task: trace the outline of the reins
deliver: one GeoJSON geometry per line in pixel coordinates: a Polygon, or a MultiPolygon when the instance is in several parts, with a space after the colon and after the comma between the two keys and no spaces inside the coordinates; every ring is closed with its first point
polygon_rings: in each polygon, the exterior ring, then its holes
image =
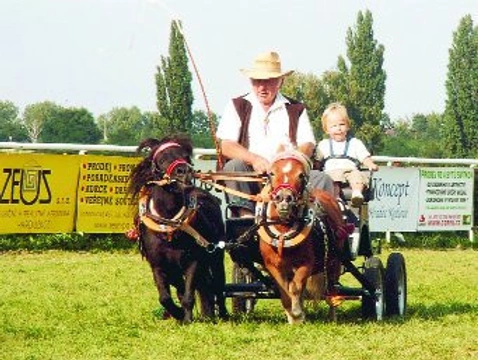
{"type": "MultiPolygon", "coordinates": [[[[218,248],[224,248],[226,244],[222,241],[216,244],[211,243],[204,238],[191,224],[194,220],[197,213],[197,209],[195,206],[194,208],[183,206],[181,208],[175,216],[169,219],[161,216],[152,212],[150,206],[150,201],[152,200],[148,191],[143,191],[143,195],[139,198],[139,219],[147,228],[154,232],[161,233],[166,233],[168,241],[172,241],[174,232],[178,231],[182,231],[190,235],[196,242],[200,246],[205,248],[207,252],[212,253],[218,248]]],[[[169,177],[158,181],[150,181],[147,183],[162,187],[171,183],[171,179],[169,177]]]]}
{"type": "Polygon", "coordinates": [[[246,175],[244,172],[234,173],[211,173],[213,172],[205,173],[199,173],[194,174],[194,177],[206,185],[211,186],[221,191],[249,200],[256,202],[266,202],[270,201],[270,195],[261,193],[255,194],[250,194],[246,193],[230,188],[218,183],[218,181],[222,181],[229,180],[238,181],[255,182],[264,183],[266,179],[262,175],[255,173],[251,173],[250,175],[246,175]]]}

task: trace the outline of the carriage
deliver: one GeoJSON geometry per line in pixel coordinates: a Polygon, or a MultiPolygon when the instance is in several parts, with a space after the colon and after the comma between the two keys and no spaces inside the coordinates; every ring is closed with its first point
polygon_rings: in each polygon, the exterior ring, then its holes
{"type": "Polygon", "coordinates": [[[267,175],[247,174],[200,173],[192,169],[192,146],[187,140],[166,138],[161,141],[153,139],[144,140],[138,149],[148,149],[148,154],[132,173],[130,191],[139,201],[139,212],[136,218],[136,235],[141,253],[150,263],[162,306],[178,321],[192,322],[193,293],[198,290],[201,295],[201,310],[208,318],[216,313],[223,318],[227,317],[224,298],[231,298],[233,313],[247,313],[253,311],[258,299],[280,299],[290,323],[302,323],[306,317],[301,304],[304,299],[327,300],[330,320],[336,319],[335,309],[345,300],[361,300],[362,318],[380,320],[389,315],[404,316],[406,310],[407,290],[405,259],[398,251],[389,255],[385,267],[379,257],[380,245],[372,241],[368,221],[368,202],[373,194],[373,189],[369,189],[364,203],[358,208],[351,207],[349,189],[339,187],[340,200],[324,191],[309,188],[308,181],[311,169],[309,162],[299,151],[280,153],[272,164],[271,172],[267,175]],[[252,179],[261,183],[262,192],[254,196],[257,204],[255,217],[236,217],[228,204],[223,217],[212,189],[229,191],[220,180],[228,177],[237,180],[252,179]],[[232,259],[232,282],[226,284],[223,255],[227,251],[232,259]],[[349,272],[357,282],[356,286],[341,285],[340,276],[349,272]],[[173,301],[170,286],[176,287],[179,307],[173,301]]]}
{"type": "MultiPolygon", "coordinates": [[[[351,189],[343,184],[335,184],[339,189],[340,196],[339,201],[344,218],[350,223],[354,224],[353,232],[348,236],[343,249],[330,249],[339,257],[342,267],[342,274],[350,273],[355,281],[355,286],[344,286],[339,283],[335,285],[337,293],[344,300],[361,300],[362,319],[381,320],[388,316],[405,316],[407,304],[407,280],[405,258],[400,252],[393,252],[389,254],[385,264],[381,261],[381,239],[374,239],[370,230],[368,218],[368,204],[373,198],[373,189],[370,185],[366,190],[363,204],[358,207],[351,206],[351,189]]],[[[255,224],[255,219],[233,217],[228,205],[225,212],[226,233],[229,250],[234,261],[232,269],[232,282],[225,285],[225,296],[232,299],[232,310],[236,313],[251,313],[258,299],[276,299],[280,296],[274,283],[264,269],[262,260],[258,250],[258,243],[257,234],[253,231],[255,224]],[[238,255],[233,254],[242,245],[247,249],[244,254],[238,255]]]]}

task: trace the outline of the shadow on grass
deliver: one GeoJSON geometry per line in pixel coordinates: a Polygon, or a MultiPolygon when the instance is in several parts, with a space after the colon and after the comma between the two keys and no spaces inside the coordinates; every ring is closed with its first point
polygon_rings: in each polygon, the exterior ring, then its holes
{"type": "Polygon", "coordinates": [[[428,320],[437,320],[450,315],[474,314],[478,314],[478,304],[474,304],[458,302],[454,302],[429,304],[417,304],[408,307],[407,312],[408,317],[418,318],[428,320]]]}
{"type": "MultiPolygon", "coordinates": [[[[405,317],[393,316],[388,316],[384,318],[382,322],[387,323],[400,324],[408,321],[412,319],[433,320],[439,320],[447,316],[453,315],[478,314],[478,304],[474,304],[458,302],[440,304],[420,304],[408,305],[405,317]]],[[[262,308],[261,310],[246,314],[232,314],[230,321],[238,323],[260,323],[264,322],[272,324],[283,324],[287,323],[286,317],[283,311],[268,311],[262,308]]],[[[360,301],[353,301],[341,306],[337,310],[337,324],[360,324],[372,322],[374,320],[362,320],[361,305],[360,301]]],[[[306,322],[319,324],[324,323],[328,323],[328,306],[323,302],[318,304],[306,306],[306,322]]],[[[275,300],[265,300],[269,302],[275,300]]]]}

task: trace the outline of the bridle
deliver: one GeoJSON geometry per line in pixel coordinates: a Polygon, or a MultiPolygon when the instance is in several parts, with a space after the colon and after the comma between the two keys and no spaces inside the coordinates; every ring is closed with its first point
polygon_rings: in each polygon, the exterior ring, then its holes
{"type": "Polygon", "coordinates": [[[270,202],[257,202],[256,212],[260,226],[258,230],[260,238],[271,245],[279,248],[296,246],[308,237],[312,229],[319,210],[316,202],[312,200],[307,187],[307,183],[310,170],[308,166],[300,156],[284,154],[274,160],[274,162],[280,160],[299,160],[305,170],[299,176],[298,183],[295,187],[289,182],[282,181],[276,184],[276,174],[270,173],[268,182],[263,190],[263,197],[266,198],[266,193],[270,194],[270,202]]]}
{"type": "Polygon", "coordinates": [[[161,153],[168,149],[173,148],[181,148],[181,145],[179,143],[171,141],[163,144],[156,149],[152,157],[152,162],[151,167],[152,173],[160,176],[161,180],[168,184],[172,182],[178,182],[184,185],[191,185],[193,178],[193,168],[191,164],[183,158],[175,159],[164,169],[158,163],[158,158],[161,153]]]}
{"type": "Polygon", "coordinates": [[[186,194],[192,186],[193,172],[193,167],[186,160],[181,158],[173,161],[163,171],[157,163],[159,155],[167,149],[181,147],[180,143],[172,142],[167,142],[156,149],[152,157],[152,171],[156,174],[160,174],[161,178],[158,180],[150,180],[142,190],[139,201],[139,221],[152,231],[160,234],[164,234],[168,241],[172,241],[175,232],[182,231],[193,237],[197,244],[205,248],[209,253],[225,246],[224,242],[215,244],[208,241],[194,229],[193,224],[197,214],[198,205],[196,197],[186,194]],[[155,208],[152,195],[153,191],[153,187],[157,186],[163,188],[169,187],[172,183],[178,184],[180,192],[183,194],[183,205],[175,215],[169,218],[166,218],[160,215],[155,208]]]}

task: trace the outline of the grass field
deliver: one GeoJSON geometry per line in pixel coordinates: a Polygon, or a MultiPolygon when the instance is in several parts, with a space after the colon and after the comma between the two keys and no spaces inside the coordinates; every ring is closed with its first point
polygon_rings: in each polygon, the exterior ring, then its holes
{"type": "MultiPolygon", "coordinates": [[[[217,323],[199,321],[187,326],[178,325],[174,320],[159,320],[153,313],[158,309],[157,294],[148,265],[137,252],[89,253],[53,251],[41,253],[0,253],[0,359],[241,359],[300,359],[304,360],[329,359],[478,359],[478,252],[473,250],[432,251],[428,250],[402,250],[407,262],[409,292],[408,297],[408,313],[405,319],[388,319],[379,323],[360,321],[360,302],[350,301],[339,307],[338,323],[326,323],[326,305],[322,304],[307,307],[308,322],[298,326],[288,326],[278,300],[260,300],[253,315],[245,316],[233,316],[231,320],[217,323]]],[[[387,251],[380,257],[386,261],[387,251]]]]}

